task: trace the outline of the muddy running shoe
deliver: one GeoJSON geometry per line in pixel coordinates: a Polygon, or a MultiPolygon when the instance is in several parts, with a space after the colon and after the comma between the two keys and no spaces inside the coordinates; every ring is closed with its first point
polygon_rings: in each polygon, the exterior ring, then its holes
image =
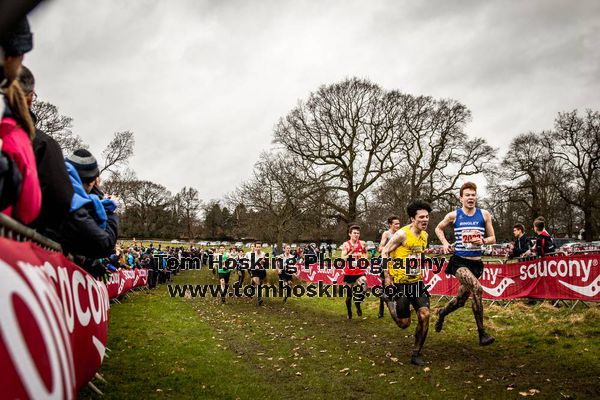
{"type": "Polygon", "coordinates": [[[443,327],[445,317],[442,313],[443,309],[441,308],[439,308],[436,313],[437,315],[437,320],[435,324],[435,331],[440,333],[443,327]]]}
{"type": "Polygon", "coordinates": [[[486,346],[491,344],[494,343],[495,339],[494,337],[489,335],[487,332],[483,331],[479,333],[479,342],[480,346],[486,346]]]}
{"type": "Polygon", "coordinates": [[[419,366],[421,366],[425,365],[425,363],[419,354],[412,354],[411,357],[411,364],[419,366]]]}

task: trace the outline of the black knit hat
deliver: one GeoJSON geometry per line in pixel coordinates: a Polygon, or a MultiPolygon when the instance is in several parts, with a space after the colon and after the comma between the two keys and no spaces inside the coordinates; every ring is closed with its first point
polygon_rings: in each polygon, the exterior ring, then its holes
{"type": "Polygon", "coordinates": [[[26,53],[32,50],[33,46],[33,38],[27,18],[24,18],[19,21],[11,31],[5,35],[0,42],[0,46],[4,51],[5,56],[18,56],[26,53]]]}
{"type": "Polygon", "coordinates": [[[99,176],[99,170],[97,162],[95,158],[88,150],[84,149],[75,150],[73,154],[67,157],[66,161],[73,165],[82,180],[86,178],[94,178],[99,176]]]}

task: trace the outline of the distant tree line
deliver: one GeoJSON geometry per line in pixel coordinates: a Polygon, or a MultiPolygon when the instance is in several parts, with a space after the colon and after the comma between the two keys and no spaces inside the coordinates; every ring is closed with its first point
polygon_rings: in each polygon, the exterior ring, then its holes
{"type": "MultiPolygon", "coordinates": [[[[458,187],[474,176],[485,177],[488,183],[479,204],[492,212],[498,240],[510,240],[515,222],[530,227],[537,216],[543,215],[554,235],[576,237],[582,232],[586,240],[597,239],[600,228],[600,113],[592,110],[562,112],[557,115],[553,128],[545,131],[522,133],[512,139],[503,157],[482,138],[468,136],[464,131],[471,118],[469,108],[455,100],[413,95],[385,89],[365,79],[350,78],[341,82],[321,86],[279,120],[274,127],[272,149],[261,154],[251,175],[235,190],[222,199],[203,202],[197,189],[186,186],[174,196],[161,184],[138,179],[135,172],[124,168],[133,151],[133,132],[117,132],[104,153],[104,173],[110,174],[103,184],[104,190],[121,198],[122,235],[129,237],[200,239],[254,239],[276,243],[296,241],[342,241],[349,223],[355,222],[363,225],[363,237],[375,239],[385,227],[388,215],[397,214],[404,218],[404,210],[410,199],[421,198],[433,203],[432,225],[445,214],[458,206],[458,187]]],[[[56,138],[67,153],[84,145],[80,137],[72,133],[72,119],[59,114],[57,108],[49,103],[38,102],[38,125],[56,138]]]]}

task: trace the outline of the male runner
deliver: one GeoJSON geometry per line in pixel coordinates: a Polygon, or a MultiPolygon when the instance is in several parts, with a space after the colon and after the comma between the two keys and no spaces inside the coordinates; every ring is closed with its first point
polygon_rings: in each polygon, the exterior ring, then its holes
{"type": "Polygon", "coordinates": [[[420,353],[428,333],[430,311],[429,304],[429,296],[422,281],[420,270],[422,253],[427,246],[428,236],[426,232],[428,225],[431,207],[428,203],[421,200],[416,200],[407,205],[407,213],[410,218],[411,223],[403,227],[395,233],[381,252],[382,258],[388,258],[388,256],[401,262],[391,261],[385,272],[385,286],[394,285],[395,297],[387,302],[390,314],[395,322],[400,328],[405,329],[409,327],[411,322],[410,309],[411,303],[417,315],[418,323],[415,333],[415,340],[410,362],[415,365],[425,365],[420,353]],[[410,259],[416,259],[411,266],[410,259]]]}
{"type": "MultiPolygon", "coordinates": [[[[293,278],[293,274],[290,270],[290,265],[288,265],[289,260],[294,260],[294,265],[296,259],[295,255],[291,253],[291,246],[287,244],[284,247],[284,253],[278,256],[279,260],[276,264],[276,270],[280,280],[285,288],[289,287],[293,278]]],[[[284,297],[283,302],[285,303],[288,297],[287,294],[287,290],[284,290],[284,297]]]]}
{"type": "MultiPolygon", "coordinates": [[[[224,305],[227,291],[229,287],[229,282],[231,270],[226,266],[226,261],[230,255],[230,253],[225,252],[225,247],[220,245],[219,249],[219,253],[222,257],[217,267],[218,278],[219,278],[221,289],[221,301],[224,305]]],[[[232,257],[235,254],[231,254],[232,257]]]]}
{"type": "MultiPolygon", "coordinates": [[[[256,242],[252,249],[255,260],[255,264],[258,264],[259,267],[251,268],[250,272],[252,284],[256,286],[257,292],[258,305],[261,306],[263,303],[262,294],[260,288],[263,282],[266,277],[267,272],[265,268],[265,254],[261,250],[261,242],[256,242]]],[[[248,258],[251,260],[252,255],[248,258]]]]}
{"type": "Polygon", "coordinates": [[[451,224],[453,224],[456,243],[454,248],[454,252],[447,265],[445,273],[454,275],[460,283],[457,295],[444,308],[438,309],[437,314],[438,318],[435,325],[436,333],[441,331],[446,316],[457,309],[464,306],[467,299],[472,295],[472,308],[479,335],[479,342],[482,347],[493,343],[495,338],[487,334],[484,328],[483,315],[482,287],[478,279],[483,273],[484,266],[481,257],[483,244],[495,244],[495,236],[491,216],[488,211],[476,208],[477,195],[475,182],[467,182],[460,188],[460,200],[463,208],[448,213],[435,229],[436,234],[444,247],[444,253],[450,253],[452,248],[444,234],[444,229],[451,224]]]}
{"type": "MultiPolygon", "coordinates": [[[[393,236],[400,228],[400,218],[395,215],[391,215],[387,221],[390,228],[384,232],[383,232],[378,250],[381,255],[383,249],[388,242],[393,236]]],[[[378,318],[383,318],[384,314],[384,308],[385,302],[382,296],[380,299],[378,318]]],[[[385,278],[384,274],[385,270],[382,269],[380,276],[383,284],[385,278]]]]}
{"type": "Polygon", "coordinates": [[[241,264],[239,260],[243,258],[245,258],[245,254],[242,248],[237,249],[237,259],[238,261],[235,269],[236,269],[238,277],[237,284],[240,289],[243,284],[245,277],[245,270],[243,266],[241,264]]]}
{"type": "Polygon", "coordinates": [[[366,246],[364,241],[359,240],[360,236],[360,227],[357,225],[351,225],[348,230],[349,240],[342,245],[341,254],[341,258],[347,261],[344,270],[343,282],[351,286],[346,301],[347,315],[348,319],[352,319],[352,309],[353,287],[360,285],[362,289],[362,294],[358,296],[355,302],[356,311],[358,316],[362,317],[361,303],[364,299],[366,291],[366,271],[362,269],[358,268],[358,260],[366,257],[366,246]],[[351,263],[348,257],[352,256],[353,261],[351,263]]]}

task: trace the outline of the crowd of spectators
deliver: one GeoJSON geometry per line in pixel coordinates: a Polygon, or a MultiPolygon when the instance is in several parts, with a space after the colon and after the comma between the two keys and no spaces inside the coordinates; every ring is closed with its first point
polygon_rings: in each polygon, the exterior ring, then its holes
{"type": "Polygon", "coordinates": [[[99,260],[111,256],[115,250],[118,235],[119,219],[115,213],[116,203],[112,196],[102,193],[99,167],[95,157],[87,149],[78,149],[65,158],[59,145],[53,138],[35,127],[37,116],[30,110],[36,96],[34,74],[23,65],[24,55],[33,49],[33,38],[28,21],[25,17],[17,23],[11,32],[3,36],[0,42],[1,65],[0,72],[0,177],[0,208],[1,212],[30,227],[60,244],[64,252],[72,256],[77,264],[90,271],[98,270],[99,260]]]}

